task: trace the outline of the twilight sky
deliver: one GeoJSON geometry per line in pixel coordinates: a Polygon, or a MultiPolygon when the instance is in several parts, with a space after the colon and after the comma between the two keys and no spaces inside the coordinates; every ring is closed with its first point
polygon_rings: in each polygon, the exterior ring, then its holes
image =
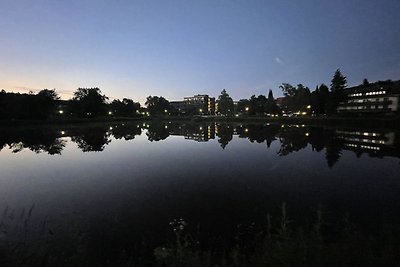
{"type": "Polygon", "coordinates": [[[0,0],[0,88],[9,91],[26,92],[30,90],[36,91],[45,88],[54,88],[67,100],[78,87],[99,87],[110,99],[127,97],[143,103],[148,95],[161,95],[170,100],[179,100],[184,97],[200,93],[217,96],[224,87],[235,100],[249,97],[254,94],[266,94],[268,89],[273,89],[275,97],[281,95],[279,86],[283,81],[295,85],[302,82],[313,90],[317,84],[324,83],[329,84],[334,71],[339,67],[347,77],[349,85],[358,85],[365,77],[371,81],[400,78],[400,0],[300,0],[197,0],[23,0],[0,0]]]}

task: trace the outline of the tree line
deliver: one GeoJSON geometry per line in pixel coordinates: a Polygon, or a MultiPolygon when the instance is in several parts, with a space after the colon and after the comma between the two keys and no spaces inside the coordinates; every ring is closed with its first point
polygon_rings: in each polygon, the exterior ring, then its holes
{"type": "Polygon", "coordinates": [[[55,89],[44,89],[35,94],[31,92],[27,94],[11,93],[4,90],[0,91],[0,119],[6,120],[19,119],[39,119],[58,118],[70,116],[75,117],[86,117],[90,118],[109,115],[115,116],[128,117],[138,116],[139,112],[141,108],[139,103],[127,98],[121,100],[117,99],[110,102],[108,97],[103,94],[99,88],[78,88],[71,99],[67,101],[62,101],[57,93],[55,89]]]}
{"type": "MultiPolygon", "coordinates": [[[[117,99],[110,102],[108,97],[102,93],[99,88],[78,88],[69,101],[61,101],[55,89],[44,89],[36,94],[32,93],[27,94],[11,93],[1,90],[0,95],[0,119],[4,120],[17,119],[44,119],[69,116],[90,118],[104,116],[132,117],[139,116],[159,116],[174,115],[179,114],[167,99],[161,96],[148,96],[145,103],[146,109],[138,103],[129,98],[117,99]]],[[[284,96],[279,102],[275,99],[271,89],[267,95],[252,96],[248,99],[240,99],[236,105],[224,88],[216,100],[216,114],[228,116],[238,115],[253,116],[277,115],[283,113],[322,114],[335,114],[338,104],[345,99],[344,91],[347,86],[347,79],[338,68],[334,74],[329,88],[326,84],[318,85],[312,93],[309,87],[299,84],[295,86],[285,82],[279,87],[282,91],[284,96]]],[[[363,84],[368,85],[368,80],[364,79],[363,84]]]]}

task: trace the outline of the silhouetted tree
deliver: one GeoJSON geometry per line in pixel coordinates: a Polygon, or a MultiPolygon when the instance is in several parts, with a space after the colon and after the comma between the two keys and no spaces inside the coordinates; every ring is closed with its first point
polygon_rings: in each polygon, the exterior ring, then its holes
{"type": "Polygon", "coordinates": [[[364,78],[363,81],[362,85],[363,84],[365,86],[369,85],[370,84],[368,80],[369,79],[364,78]]]}
{"type": "Polygon", "coordinates": [[[84,152],[99,152],[104,150],[105,146],[111,142],[110,135],[111,134],[106,128],[102,127],[98,127],[92,128],[83,128],[78,130],[71,138],[72,141],[76,143],[78,147],[84,152]]]}
{"type": "Polygon", "coordinates": [[[250,110],[250,101],[247,99],[242,99],[238,101],[237,107],[237,111],[242,113],[249,114],[250,110]]]}
{"type": "Polygon", "coordinates": [[[290,112],[291,111],[297,111],[303,109],[308,105],[311,103],[311,93],[308,87],[305,86],[301,84],[299,84],[295,87],[287,83],[283,83],[280,87],[285,97],[284,102],[285,100],[285,106],[287,106],[290,112]]]}
{"type": "Polygon", "coordinates": [[[122,101],[118,100],[113,100],[110,105],[113,115],[120,116],[130,117],[138,115],[137,114],[137,112],[140,108],[140,103],[135,102],[131,99],[124,98],[122,101]]]}
{"type": "Polygon", "coordinates": [[[162,123],[156,122],[150,124],[148,130],[146,134],[148,136],[148,140],[152,142],[154,141],[158,141],[165,140],[169,135],[169,130],[162,123]]]}
{"type": "Polygon", "coordinates": [[[325,114],[327,109],[328,101],[329,101],[330,93],[328,88],[325,84],[321,84],[321,85],[316,87],[316,90],[311,93],[311,101],[312,111],[316,114],[325,114]]]}
{"type": "Polygon", "coordinates": [[[339,68],[335,72],[333,77],[331,81],[331,91],[334,92],[339,92],[344,90],[347,86],[347,81],[345,76],[343,76],[339,68]]]}
{"type": "Polygon", "coordinates": [[[141,127],[137,124],[128,124],[122,123],[124,124],[117,124],[112,126],[112,134],[116,139],[120,139],[124,138],[126,140],[130,140],[134,139],[136,135],[141,135],[142,131],[141,127]]]}
{"type": "Polygon", "coordinates": [[[3,129],[0,135],[0,148],[4,147],[7,144],[12,152],[15,153],[21,152],[22,150],[26,148],[36,153],[47,153],[51,155],[57,154],[61,154],[61,152],[65,146],[66,141],[60,138],[59,131],[52,128],[46,128],[41,127],[37,128],[32,128],[18,127],[16,128],[7,128],[3,129]]]}
{"type": "Polygon", "coordinates": [[[228,144],[233,138],[233,127],[229,125],[218,125],[218,132],[217,136],[219,137],[218,143],[220,143],[221,148],[225,149],[225,148],[228,144]]]}
{"type": "Polygon", "coordinates": [[[148,96],[145,104],[150,115],[167,115],[170,109],[170,102],[163,97],[153,96],[148,96]]]}
{"type": "Polygon", "coordinates": [[[90,117],[94,117],[105,114],[106,101],[109,97],[104,96],[99,88],[79,88],[74,92],[74,96],[72,99],[71,104],[72,108],[71,112],[78,114],[79,116],[90,117]]]}
{"type": "Polygon", "coordinates": [[[344,90],[347,86],[347,82],[346,77],[342,75],[342,74],[339,68],[335,72],[333,77],[331,81],[331,86],[330,88],[331,92],[327,106],[327,113],[331,114],[336,113],[336,110],[340,102],[344,100],[345,95],[344,94],[344,90]]]}
{"type": "Polygon", "coordinates": [[[264,115],[264,114],[266,111],[267,103],[267,99],[264,95],[260,95],[257,97],[256,97],[253,95],[250,99],[250,104],[251,114],[264,115]]]}
{"type": "Polygon", "coordinates": [[[270,88],[268,95],[267,102],[265,108],[265,112],[268,113],[277,113],[279,112],[279,108],[276,103],[275,99],[274,99],[272,90],[270,88]]]}
{"type": "Polygon", "coordinates": [[[328,142],[326,146],[326,160],[329,167],[330,168],[331,168],[338,162],[340,158],[342,153],[341,152],[343,146],[339,140],[335,140],[335,139],[331,137],[328,142]]]}
{"type": "Polygon", "coordinates": [[[229,115],[233,114],[234,110],[234,104],[232,99],[226,91],[224,88],[218,98],[218,112],[221,114],[225,115],[229,115]]]}
{"type": "Polygon", "coordinates": [[[46,118],[56,113],[57,103],[56,101],[60,99],[55,90],[55,89],[50,90],[48,89],[43,89],[38,93],[36,98],[37,104],[37,109],[36,111],[39,118],[46,118]]]}
{"type": "Polygon", "coordinates": [[[302,128],[303,129],[295,128],[284,128],[279,134],[279,139],[281,143],[281,145],[280,149],[277,153],[281,156],[285,156],[296,151],[303,149],[307,146],[308,142],[307,137],[305,134],[306,129],[302,128]]]}

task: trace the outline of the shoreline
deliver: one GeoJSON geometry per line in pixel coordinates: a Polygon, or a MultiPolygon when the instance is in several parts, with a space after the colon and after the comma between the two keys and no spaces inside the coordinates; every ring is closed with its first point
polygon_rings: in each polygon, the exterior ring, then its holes
{"type": "Polygon", "coordinates": [[[267,117],[233,117],[211,116],[190,116],[186,117],[176,116],[172,116],[168,117],[115,117],[111,118],[107,117],[89,118],[58,119],[38,120],[8,120],[0,121],[0,127],[6,126],[29,126],[42,125],[46,126],[55,125],[76,124],[80,124],[80,125],[112,122],[123,122],[164,121],[176,121],[200,123],[203,122],[223,122],[228,123],[232,122],[237,123],[243,122],[256,123],[272,123],[295,124],[304,124],[312,126],[338,126],[361,127],[380,127],[396,129],[400,129],[400,116],[382,117],[340,117],[336,116],[328,117],[279,117],[275,118],[267,117]]]}

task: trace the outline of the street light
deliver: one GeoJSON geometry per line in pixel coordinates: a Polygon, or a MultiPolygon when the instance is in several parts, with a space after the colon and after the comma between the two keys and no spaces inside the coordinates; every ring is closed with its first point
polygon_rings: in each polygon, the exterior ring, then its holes
{"type": "Polygon", "coordinates": [[[245,107],[245,110],[246,112],[249,111],[249,107],[245,107]]]}
{"type": "Polygon", "coordinates": [[[59,114],[63,114],[65,112],[63,110],[59,110],[59,114]]]}
{"type": "Polygon", "coordinates": [[[112,115],[112,111],[110,111],[109,110],[108,115],[112,115]]]}

